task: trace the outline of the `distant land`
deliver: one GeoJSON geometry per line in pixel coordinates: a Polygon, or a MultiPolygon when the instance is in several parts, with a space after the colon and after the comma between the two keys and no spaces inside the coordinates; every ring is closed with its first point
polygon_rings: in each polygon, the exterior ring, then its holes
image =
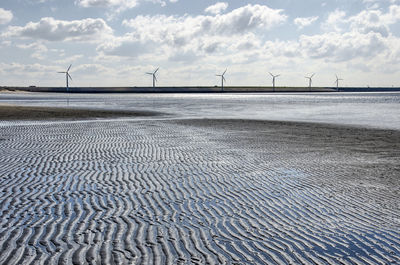
{"type": "MultiPolygon", "coordinates": [[[[332,87],[312,87],[311,89],[308,87],[275,87],[275,92],[273,87],[249,86],[225,86],[222,92],[221,87],[209,86],[193,86],[177,87],[172,86],[168,87],[69,87],[69,93],[219,93],[223,92],[228,93],[249,93],[272,92],[287,93],[294,92],[337,92],[336,88],[332,87]]],[[[35,87],[37,86],[23,87],[0,86],[0,91],[15,91],[38,92],[54,92],[63,93],[67,92],[66,87],[35,87]]],[[[338,92],[389,92],[400,91],[400,87],[340,87],[338,92]]]]}

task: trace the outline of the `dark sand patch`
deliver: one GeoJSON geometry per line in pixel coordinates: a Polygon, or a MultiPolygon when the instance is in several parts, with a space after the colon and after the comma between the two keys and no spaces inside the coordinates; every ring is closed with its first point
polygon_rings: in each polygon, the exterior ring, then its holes
{"type": "Polygon", "coordinates": [[[232,145],[232,151],[239,146],[248,150],[248,154],[254,153],[258,156],[264,156],[273,167],[275,162],[280,163],[284,162],[291,167],[306,171],[325,170],[333,178],[316,178],[321,185],[328,185],[342,183],[335,187],[343,189],[343,193],[348,188],[362,188],[378,191],[376,195],[382,199],[381,203],[400,211],[400,194],[400,139],[400,131],[346,126],[329,124],[292,122],[231,119],[195,119],[175,121],[179,124],[203,128],[210,131],[221,130],[221,137],[213,139],[218,145],[222,142],[232,145]],[[388,193],[393,196],[388,200],[388,193]],[[265,155],[267,151],[270,155],[265,155]]]}
{"type": "Polygon", "coordinates": [[[72,108],[50,107],[39,107],[8,105],[0,105],[0,120],[4,120],[8,121],[13,120],[56,120],[60,119],[65,120],[74,120],[96,118],[104,118],[127,117],[145,117],[161,115],[161,113],[153,112],[149,111],[127,110],[116,110],[94,109],[72,108]]]}

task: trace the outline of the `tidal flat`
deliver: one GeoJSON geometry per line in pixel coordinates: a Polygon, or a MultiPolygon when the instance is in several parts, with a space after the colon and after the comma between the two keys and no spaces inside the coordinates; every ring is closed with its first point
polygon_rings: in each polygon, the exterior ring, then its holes
{"type": "Polygon", "coordinates": [[[76,116],[73,121],[57,117],[57,122],[21,121],[0,123],[0,264],[396,264],[400,263],[400,130],[308,122],[256,120],[250,118],[188,117],[157,114],[140,116],[137,111],[134,117],[124,115],[102,119],[76,116]]]}

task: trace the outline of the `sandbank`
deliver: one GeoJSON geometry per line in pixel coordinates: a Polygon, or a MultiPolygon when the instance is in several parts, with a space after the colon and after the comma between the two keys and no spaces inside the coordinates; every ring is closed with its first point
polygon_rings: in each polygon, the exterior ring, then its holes
{"type": "Polygon", "coordinates": [[[0,107],[0,120],[8,121],[13,120],[56,120],[60,119],[65,120],[88,119],[93,118],[104,118],[127,117],[144,117],[161,115],[160,113],[149,111],[127,110],[114,110],[86,108],[53,107],[31,106],[23,106],[2,104],[0,107]]]}

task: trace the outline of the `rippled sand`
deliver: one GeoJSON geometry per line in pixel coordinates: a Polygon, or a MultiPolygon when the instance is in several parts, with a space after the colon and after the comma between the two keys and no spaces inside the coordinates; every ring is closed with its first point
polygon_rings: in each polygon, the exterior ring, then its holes
{"type": "Polygon", "coordinates": [[[290,264],[400,264],[400,131],[371,130],[324,125],[243,120],[150,120],[73,122],[23,125],[4,125],[0,127],[0,264],[290,264]]]}

